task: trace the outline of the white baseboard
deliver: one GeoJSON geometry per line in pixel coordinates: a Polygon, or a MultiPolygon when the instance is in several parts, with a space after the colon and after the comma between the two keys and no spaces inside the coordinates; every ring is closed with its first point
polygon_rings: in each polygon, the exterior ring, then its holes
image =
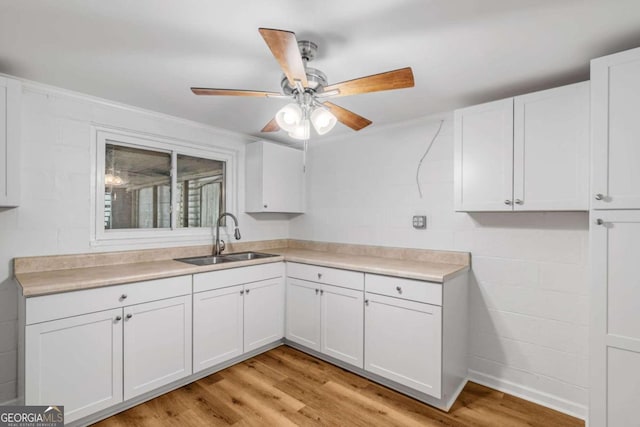
{"type": "Polygon", "coordinates": [[[468,380],[521,398],[583,420],[587,420],[588,414],[588,407],[558,397],[553,395],[530,388],[486,374],[472,370],[468,370],[468,380]]]}
{"type": "Polygon", "coordinates": [[[0,402],[0,406],[11,406],[18,405],[18,399],[16,398],[3,402],[0,402]]]}

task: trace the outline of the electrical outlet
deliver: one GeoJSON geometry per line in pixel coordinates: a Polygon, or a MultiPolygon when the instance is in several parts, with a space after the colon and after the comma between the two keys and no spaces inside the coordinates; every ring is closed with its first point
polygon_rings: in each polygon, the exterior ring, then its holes
{"type": "Polygon", "coordinates": [[[426,219],[427,217],[423,215],[414,215],[413,218],[412,223],[414,228],[417,229],[426,229],[427,225],[426,223],[426,219]]]}

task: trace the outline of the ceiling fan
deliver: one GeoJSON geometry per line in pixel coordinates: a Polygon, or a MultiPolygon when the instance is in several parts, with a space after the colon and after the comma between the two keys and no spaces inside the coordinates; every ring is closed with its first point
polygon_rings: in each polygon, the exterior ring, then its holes
{"type": "Polygon", "coordinates": [[[261,131],[266,132],[287,131],[290,137],[303,140],[309,140],[311,124],[319,135],[323,135],[330,131],[338,121],[357,131],[371,124],[370,120],[341,107],[326,100],[328,98],[353,95],[372,92],[413,87],[414,83],[413,73],[410,67],[395,70],[328,85],[326,74],[317,69],[306,66],[317,54],[317,45],[309,41],[297,41],[295,33],[276,29],[260,28],[259,31],[284,72],[281,82],[282,93],[250,90],[223,89],[192,87],[192,92],[197,95],[213,95],[282,98],[291,98],[295,100],[278,111],[275,116],[261,131]]]}

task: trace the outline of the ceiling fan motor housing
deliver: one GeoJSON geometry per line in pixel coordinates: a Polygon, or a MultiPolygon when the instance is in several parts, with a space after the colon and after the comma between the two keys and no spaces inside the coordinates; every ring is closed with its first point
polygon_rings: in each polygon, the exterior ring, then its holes
{"type": "MultiPolygon", "coordinates": [[[[298,47],[305,66],[306,76],[309,84],[308,89],[316,93],[321,93],[327,84],[327,76],[321,71],[314,68],[306,67],[307,63],[315,58],[317,53],[318,47],[316,44],[310,41],[303,40],[298,42],[298,47]]],[[[284,95],[293,95],[298,92],[297,88],[289,84],[287,77],[284,74],[281,81],[281,85],[284,95]]]]}

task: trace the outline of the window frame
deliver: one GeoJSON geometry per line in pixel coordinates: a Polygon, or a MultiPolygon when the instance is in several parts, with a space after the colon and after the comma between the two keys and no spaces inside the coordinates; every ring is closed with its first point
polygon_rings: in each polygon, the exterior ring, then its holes
{"type": "MultiPolygon", "coordinates": [[[[159,245],[198,244],[211,244],[213,233],[212,227],[178,227],[177,220],[178,201],[176,196],[177,182],[177,156],[180,154],[225,162],[225,184],[223,188],[223,194],[226,211],[237,213],[236,187],[237,151],[222,147],[197,143],[145,133],[98,126],[93,126],[92,132],[91,155],[92,161],[91,188],[90,246],[120,246],[155,247],[159,245]],[[110,144],[171,154],[171,219],[169,228],[123,229],[105,229],[104,224],[105,199],[104,195],[105,187],[104,179],[105,173],[105,150],[107,144],[110,144]]],[[[221,235],[225,234],[230,235],[231,230],[226,225],[221,227],[221,235]]]]}

